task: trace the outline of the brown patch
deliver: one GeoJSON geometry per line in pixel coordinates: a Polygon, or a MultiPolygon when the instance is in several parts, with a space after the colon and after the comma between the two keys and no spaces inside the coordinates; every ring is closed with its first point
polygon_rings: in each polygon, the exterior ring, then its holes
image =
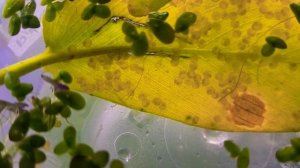
{"type": "Polygon", "coordinates": [[[295,120],[299,120],[300,118],[300,111],[296,111],[298,112],[293,112],[292,115],[295,120]]]}
{"type": "Polygon", "coordinates": [[[265,105],[258,97],[251,95],[247,94],[243,94],[235,97],[234,98],[233,104],[230,110],[232,117],[233,121],[238,125],[242,125],[250,127],[259,126],[263,124],[264,118],[263,114],[266,112],[265,105]]]}
{"type": "Polygon", "coordinates": [[[213,120],[217,123],[221,122],[221,117],[219,116],[215,116],[214,115],[213,120]]]}
{"type": "Polygon", "coordinates": [[[194,116],[192,119],[192,123],[194,124],[198,124],[199,120],[199,117],[198,116],[194,116]]]}
{"type": "Polygon", "coordinates": [[[158,98],[154,98],[152,101],[154,105],[159,107],[160,110],[165,110],[166,108],[166,103],[161,99],[157,97],[158,98]]]}

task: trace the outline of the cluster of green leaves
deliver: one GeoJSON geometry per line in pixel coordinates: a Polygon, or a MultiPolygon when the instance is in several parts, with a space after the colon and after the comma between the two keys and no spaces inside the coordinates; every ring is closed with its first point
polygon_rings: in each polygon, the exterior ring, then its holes
{"type": "Polygon", "coordinates": [[[248,168],[250,160],[249,151],[249,149],[247,148],[243,148],[241,151],[240,147],[231,140],[228,140],[224,141],[224,147],[230,154],[232,158],[237,158],[237,168],[248,168]]]}
{"type": "Polygon", "coordinates": [[[63,9],[64,3],[66,1],[62,1],[48,0],[41,0],[41,4],[42,6],[46,6],[45,17],[45,19],[49,22],[51,22],[55,20],[57,12],[63,9]]]}
{"type": "Polygon", "coordinates": [[[92,18],[94,16],[96,16],[104,19],[109,17],[111,14],[111,12],[108,6],[104,4],[111,2],[109,1],[111,0],[89,0],[90,2],[90,3],[83,11],[81,15],[81,18],[84,20],[88,20],[92,18]]]}
{"type": "Polygon", "coordinates": [[[132,42],[132,50],[133,54],[138,56],[140,55],[144,55],[147,51],[149,46],[148,45],[148,41],[145,32],[138,33],[135,26],[130,23],[126,22],[124,22],[122,26],[122,30],[125,35],[126,35],[126,39],[128,42],[132,42]]]}
{"type": "Polygon", "coordinates": [[[299,137],[295,137],[290,140],[291,146],[287,146],[277,150],[276,155],[277,160],[280,162],[299,162],[300,160],[300,139],[299,137]]]}
{"type": "Polygon", "coordinates": [[[7,0],[7,1],[4,7],[3,12],[2,14],[4,18],[10,18],[9,25],[9,34],[13,36],[18,34],[21,29],[21,25],[23,29],[29,28],[36,28],[40,27],[40,23],[38,18],[34,15],[34,13],[36,9],[36,5],[35,0],[31,0],[26,4],[25,5],[25,0],[7,0]]]}
{"type": "Polygon", "coordinates": [[[25,138],[18,144],[19,149],[22,151],[22,156],[19,162],[19,167],[22,168],[34,168],[35,166],[34,167],[35,164],[44,162],[46,160],[46,156],[44,152],[42,150],[38,149],[45,145],[46,141],[44,137],[34,134],[36,135],[32,135],[25,138]]]}
{"type": "Polygon", "coordinates": [[[4,78],[4,83],[6,87],[10,90],[12,95],[18,99],[18,101],[23,101],[28,94],[33,91],[33,86],[31,84],[27,83],[21,83],[19,77],[19,76],[12,72],[7,72],[4,78]]]}
{"type": "MultiPolygon", "coordinates": [[[[71,113],[70,107],[78,110],[82,109],[85,105],[85,101],[83,97],[79,94],[75,92],[67,90],[56,90],[55,94],[58,100],[53,102],[51,100],[48,96],[41,99],[34,97],[32,99],[32,104],[33,108],[31,110],[23,112],[17,117],[11,126],[9,133],[9,139],[14,142],[17,142],[19,148],[22,152],[22,157],[19,163],[20,167],[28,168],[33,167],[36,163],[40,163],[46,160],[46,156],[41,150],[37,149],[45,144],[45,140],[42,136],[38,135],[33,135],[26,137],[27,134],[30,128],[37,132],[47,132],[51,130],[55,125],[57,118],[58,113],[63,117],[66,118],[70,117],[71,113]]],[[[13,95],[20,101],[24,101],[25,96],[29,93],[28,88],[23,86],[30,86],[30,92],[33,88],[31,84],[22,84],[16,74],[12,72],[8,72],[5,76],[4,82],[6,87],[11,90],[13,95]]],[[[67,83],[71,83],[72,79],[70,74],[64,71],[57,76],[56,81],[59,82],[61,80],[67,83]]]]}
{"type": "MultiPolygon", "coordinates": [[[[60,155],[64,154],[68,152],[71,155],[72,159],[70,163],[70,168],[102,168],[106,166],[108,164],[109,160],[109,153],[106,151],[102,150],[95,152],[93,150],[89,145],[82,143],[76,143],[76,131],[74,127],[70,126],[66,128],[65,129],[63,134],[64,140],[59,143],[55,146],[54,151],[55,154],[60,155]]],[[[122,162],[118,160],[112,160],[110,164],[110,168],[123,168],[124,166],[122,162]]]]}
{"type": "MultiPolygon", "coordinates": [[[[68,119],[71,115],[71,109],[80,110],[84,108],[85,104],[84,98],[76,92],[69,90],[67,86],[61,87],[72,82],[72,76],[66,71],[61,71],[56,78],[53,79],[42,75],[43,79],[44,79],[55,87],[54,92],[56,100],[52,101],[50,97],[45,97],[41,99],[32,96],[32,110],[23,110],[15,120],[11,126],[8,136],[10,141],[15,142],[21,154],[21,158],[19,162],[19,168],[34,168],[35,164],[44,162],[46,159],[46,155],[40,148],[45,145],[46,141],[43,136],[36,134],[26,136],[30,129],[36,132],[48,132],[54,127],[58,120],[59,116],[68,119]]],[[[70,125],[64,130],[63,139],[54,149],[54,153],[58,155],[64,154],[68,151],[72,158],[70,165],[71,168],[80,168],[84,167],[93,168],[101,168],[106,166],[109,161],[109,152],[103,150],[95,152],[93,150],[89,145],[81,143],[76,143],[76,129],[70,125]]],[[[6,87],[14,93],[16,89],[23,85],[16,74],[12,72],[8,72],[5,76],[4,82],[6,87]]],[[[0,155],[0,167],[4,167],[11,168],[12,164],[10,155],[6,154],[4,156],[0,155]]],[[[118,160],[112,160],[110,164],[110,168],[123,168],[124,166],[122,162],[118,160]]],[[[25,87],[25,89],[21,87],[21,93],[25,93],[21,99],[17,97],[19,101],[23,101],[25,96],[29,93],[25,87]]],[[[4,149],[4,145],[0,142],[0,152],[4,149]]],[[[11,103],[9,105],[15,105],[17,104],[11,103]]],[[[32,90],[32,84],[26,84],[30,85],[32,90]]]]}
{"type": "MultiPolygon", "coordinates": [[[[159,41],[165,44],[171,44],[175,39],[175,33],[182,33],[187,34],[190,26],[196,22],[197,17],[194,13],[190,12],[184,12],[177,20],[175,26],[175,31],[174,29],[169,23],[165,22],[169,15],[169,13],[167,12],[150,12],[148,15],[149,22],[148,20],[147,24],[150,28],[152,32],[159,41]]],[[[138,33],[133,23],[125,21],[122,26],[122,30],[123,32],[126,36],[126,41],[131,42],[132,42],[132,44],[131,49],[133,54],[138,56],[146,54],[149,48],[146,34],[144,32],[138,33]]]]}

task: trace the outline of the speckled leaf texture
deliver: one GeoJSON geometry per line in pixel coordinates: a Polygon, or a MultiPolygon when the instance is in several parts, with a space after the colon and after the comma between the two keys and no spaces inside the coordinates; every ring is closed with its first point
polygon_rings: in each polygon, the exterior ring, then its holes
{"type": "Polygon", "coordinates": [[[161,116],[190,125],[217,130],[232,131],[279,132],[300,131],[300,54],[300,26],[288,5],[295,1],[285,0],[175,0],[170,1],[120,0],[112,0],[108,5],[112,11],[112,16],[122,16],[141,23],[147,23],[147,13],[151,11],[168,11],[170,15],[166,21],[173,27],[179,15],[186,11],[197,13],[197,22],[190,27],[188,34],[176,34],[176,40],[170,45],[166,45],[158,41],[147,27],[138,27],[139,32],[144,31],[147,35],[150,47],[149,52],[155,52],[151,55],[134,56],[127,52],[118,51],[118,47],[129,46],[121,29],[122,21],[106,23],[110,19],[93,18],[88,21],[81,20],[80,15],[89,2],[85,0],[76,0],[72,2],[67,1],[63,10],[59,12],[54,22],[43,22],[45,43],[53,52],[66,51],[77,51],[111,46],[114,51],[108,54],[74,60],[49,66],[45,69],[55,74],[62,69],[70,71],[74,77],[72,88],[131,108],[161,116]],[[265,38],[270,35],[282,38],[289,45],[285,51],[277,49],[271,57],[263,57],[260,53],[261,47],[266,43],[265,38]],[[96,30],[104,24],[100,31],[96,32],[96,30]]]}

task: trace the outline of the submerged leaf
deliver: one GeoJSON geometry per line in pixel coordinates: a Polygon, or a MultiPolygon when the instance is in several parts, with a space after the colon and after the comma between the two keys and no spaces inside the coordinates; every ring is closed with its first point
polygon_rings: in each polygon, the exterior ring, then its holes
{"type": "Polygon", "coordinates": [[[186,124],[218,130],[237,131],[300,131],[300,109],[300,78],[295,77],[300,73],[299,40],[300,28],[288,1],[231,1],[230,0],[197,2],[193,0],[181,1],[159,1],[131,0],[127,2],[120,0],[115,0],[108,3],[112,16],[125,18],[136,25],[138,32],[145,32],[149,43],[149,55],[138,57],[128,54],[132,45],[126,42],[122,29],[123,20],[113,18],[115,22],[100,18],[94,17],[87,21],[81,19],[81,13],[90,2],[86,1],[66,1],[64,9],[57,13],[57,18],[51,23],[44,21],[43,26],[45,42],[51,52],[65,53],[67,62],[57,64],[47,67],[47,71],[57,74],[60,69],[68,70],[73,76],[73,81],[70,87],[126,106],[182,122],[186,124]],[[162,44],[155,36],[162,39],[167,34],[163,31],[152,31],[144,24],[148,22],[146,15],[150,12],[160,9],[169,13],[168,18],[163,22],[170,25],[175,25],[177,19],[183,12],[194,12],[197,16],[197,21],[189,27],[188,35],[177,34],[172,44],[162,44]],[[261,48],[266,43],[265,38],[269,36],[281,37],[289,47],[285,50],[277,50],[272,57],[266,58],[261,55],[261,48]],[[96,51],[100,54],[96,57],[89,57],[96,51]],[[75,57],[83,58],[76,60],[71,59],[75,57]]]}

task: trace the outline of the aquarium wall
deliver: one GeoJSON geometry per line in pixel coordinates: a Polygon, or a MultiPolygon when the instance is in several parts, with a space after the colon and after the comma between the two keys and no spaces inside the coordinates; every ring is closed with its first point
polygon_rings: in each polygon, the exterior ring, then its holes
{"type": "MultiPolygon", "coordinates": [[[[82,93],[87,103],[86,107],[82,110],[78,111],[72,111],[72,116],[67,120],[61,120],[61,125],[57,126],[48,134],[43,134],[47,140],[46,144],[42,150],[47,154],[47,160],[38,166],[45,168],[64,168],[69,166],[69,156],[66,155],[58,156],[53,153],[54,146],[59,143],[65,127],[71,125],[77,129],[78,133],[76,138],[78,142],[89,144],[94,150],[107,150],[110,154],[110,158],[115,159],[119,159],[124,163],[126,168],[197,168],[201,167],[210,168],[229,168],[236,167],[236,160],[231,158],[229,153],[225,149],[223,145],[224,141],[231,140],[243,147],[248,147],[250,151],[250,168],[289,168],[300,167],[299,163],[281,163],[277,161],[275,154],[278,149],[289,144],[291,138],[299,136],[298,132],[290,133],[253,133],[225,132],[206,129],[187,125],[173,120],[128,108],[93,96],[88,94],[82,93]]],[[[45,47],[42,35],[42,27],[35,29],[27,29],[23,30],[16,36],[12,37],[8,35],[8,21],[0,16],[0,68],[2,68],[35,55],[43,51],[45,47]]],[[[33,83],[34,89],[31,95],[38,97],[49,96],[54,97],[53,88],[50,84],[41,79],[42,74],[50,75],[41,69],[39,69],[27,75],[22,76],[21,81],[33,83]]],[[[13,121],[19,114],[4,109],[0,114],[0,140],[8,147],[12,145],[8,138],[8,131],[13,121]]],[[[0,99],[12,102],[16,102],[15,98],[11,96],[10,92],[2,85],[0,88],[0,99]]],[[[38,6],[36,13],[37,16],[41,17],[45,7],[38,6]]],[[[19,154],[14,159],[14,167],[18,167],[19,154]]],[[[0,10],[1,12],[5,1],[0,1],[0,10]]],[[[30,102],[32,97],[28,96],[24,102],[30,102]]],[[[31,130],[30,134],[35,133],[31,130]]]]}

